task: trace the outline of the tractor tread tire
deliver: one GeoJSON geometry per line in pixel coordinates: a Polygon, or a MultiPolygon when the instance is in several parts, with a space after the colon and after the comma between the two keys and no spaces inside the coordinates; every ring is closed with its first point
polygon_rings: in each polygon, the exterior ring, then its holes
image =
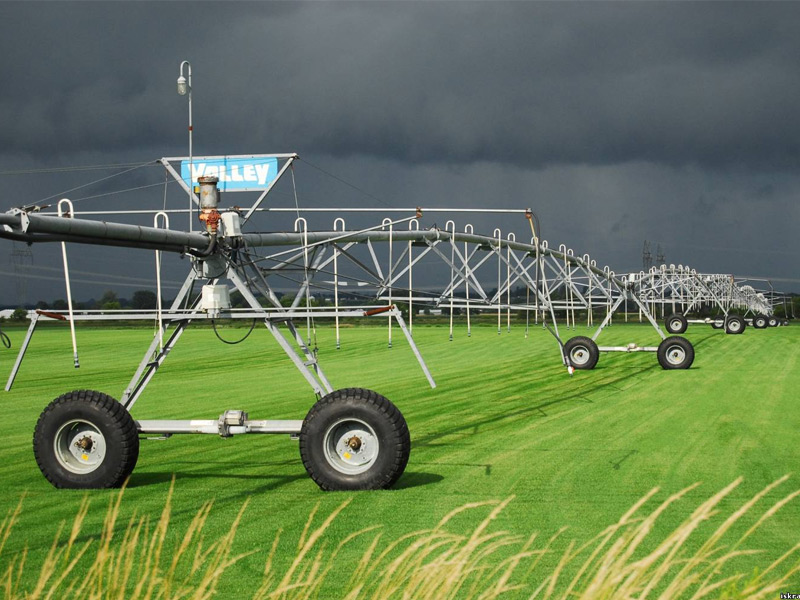
{"type": "Polygon", "coordinates": [[[346,388],[333,391],[316,402],[304,419],[299,441],[301,459],[310,477],[323,491],[360,490],[373,490],[390,488],[397,481],[404,471],[409,459],[411,444],[408,426],[400,410],[388,399],[374,391],[362,388],[346,388]],[[379,446],[376,462],[365,472],[354,474],[344,473],[334,468],[326,457],[324,447],[326,431],[338,421],[348,417],[362,420],[375,430],[379,446]]]}
{"type": "Polygon", "coordinates": [[[747,326],[743,318],[737,315],[729,315],[726,320],[724,328],[726,333],[733,335],[738,335],[743,333],[747,326]],[[731,327],[731,323],[735,323],[739,324],[731,327]]]}
{"type": "Polygon", "coordinates": [[[577,336],[568,340],[564,345],[564,353],[570,364],[574,369],[587,370],[594,369],[599,359],[599,350],[595,341],[588,337],[582,336],[577,336]],[[577,364],[570,358],[573,350],[579,347],[584,347],[588,353],[588,359],[585,363],[577,364]]]}
{"type": "Polygon", "coordinates": [[[666,338],[658,345],[657,355],[658,361],[664,370],[670,370],[689,369],[693,362],[695,357],[694,349],[691,343],[685,338],[678,336],[672,336],[666,338]],[[670,362],[668,355],[669,348],[678,346],[684,351],[684,360],[679,363],[670,362]]]}
{"type": "Polygon", "coordinates": [[[680,334],[685,332],[688,327],[688,322],[685,316],[680,313],[673,313],[665,319],[665,329],[672,334],[680,334]]]}
{"type": "Polygon", "coordinates": [[[139,448],[139,438],[136,423],[124,406],[112,397],[102,392],[84,389],[68,392],[55,399],[43,410],[34,429],[33,442],[34,456],[43,475],[56,488],[95,489],[120,487],[131,474],[138,460],[139,448]],[[74,473],[64,468],[57,458],[54,446],[56,434],[62,425],[75,418],[87,421],[100,430],[106,440],[107,453],[96,470],[84,474],[74,473]]]}

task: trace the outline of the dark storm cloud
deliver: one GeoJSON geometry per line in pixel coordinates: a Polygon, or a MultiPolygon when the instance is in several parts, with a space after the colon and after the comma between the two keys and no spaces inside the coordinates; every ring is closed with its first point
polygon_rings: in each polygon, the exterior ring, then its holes
{"type": "MultiPolygon", "coordinates": [[[[186,153],[187,102],[174,89],[181,59],[193,64],[195,155],[294,151],[368,192],[367,196],[322,176],[302,161],[297,168],[300,206],[375,206],[374,195],[394,206],[496,206],[537,209],[551,246],[562,243],[619,271],[640,269],[643,240],[661,244],[669,261],[715,272],[750,273],[800,280],[791,244],[800,223],[800,119],[796,118],[800,88],[799,3],[465,2],[287,3],[0,2],[0,172],[57,165],[121,163],[186,153]]],[[[164,181],[151,170],[126,179],[65,192],[105,173],[62,173],[1,177],[0,210],[67,194],[72,199],[164,181]]],[[[70,250],[77,269],[150,278],[148,256],[140,266],[122,251],[98,253],[80,246],[70,250]]],[[[112,207],[131,208],[146,201],[160,205],[159,187],[115,197],[112,207]]],[[[30,281],[28,300],[53,299],[64,291],[56,282],[30,281]]],[[[498,228],[525,236],[526,222],[474,220],[476,231],[498,228]]],[[[58,247],[34,247],[38,266],[58,266],[58,247]]],[[[271,202],[293,207],[292,191],[275,190],[271,202]]],[[[0,248],[0,270],[11,272],[9,243],[0,248]]],[[[100,297],[105,283],[77,292],[79,298],[100,297]]],[[[12,286],[0,288],[0,303],[15,302],[12,286]]],[[[172,277],[181,280],[187,263],[177,260],[172,277]]]]}
{"type": "Polygon", "coordinates": [[[223,4],[150,3],[2,5],[3,30],[4,64],[0,140],[5,151],[37,155],[182,143],[174,123],[184,107],[173,94],[178,58],[185,56],[194,62],[198,145],[261,148],[265,142],[332,155],[372,155],[396,160],[465,163],[484,159],[534,168],[553,163],[613,164],[632,160],[744,168],[790,168],[797,165],[800,126],[794,117],[800,85],[796,67],[800,41],[791,29],[800,17],[800,4],[724,3],[447,3],[223,4]]]}

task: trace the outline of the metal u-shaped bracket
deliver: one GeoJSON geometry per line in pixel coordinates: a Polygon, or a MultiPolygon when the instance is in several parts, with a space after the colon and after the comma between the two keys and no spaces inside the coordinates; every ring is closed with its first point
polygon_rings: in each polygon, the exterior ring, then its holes
{"type": "Polygon", "coordinates": [[[499,336],[501,333],[501,288],[500,290],[501,282],[501,267],[502,257],[501,259],[502,237],[501,231],[499,228],[495,228],[493,234],[497,241],[498,268],[497,279],[497,332],[499,336]]]}
{"type": "MultiPolygon", "coordinates": [[[[339,251],[334,243],[333,248],[334,280],[334,302],[335,324],[336,348],[338,351],[340,348],[340,336],[339,317],[338,313],[339,309],[339,293],[338,289],[339,285],[338,278],[338,257],[339,251]]],[[[344,232],[346,228],[345,222],[343,218],[339,217],[334,220],[333,227],[334,232],[340,231],[344,232]],[[341,230],[337,228],[340,223],[341,225],[341,230]]]]}
{"type": "Polygon", "coordinates": [[[449,341],[453,342],[453,321],[454,309],[453,305],[454,301],[454,293],[456,272],[455,265],[455,222],[452,220],[448,220],[445,224],[445,231],[451,232],[450,244],[451,242],[451,256],[450,267],[451,271],[450,294],[450,308],[449,331],[449,341]]]}
{"type": "MultiPolygon", "coordinates": [[[[468,242],[465,240],[464,244],[465,276],[466,309],[467,327],[467,337],[471,337],[470,293],[470,280],[471,274],[469,266],[469,261],[468,242]]],[[[469,235],[474,234],[474,228],[472,224],[469,223],[465,225],[464,233],[469,235]]]]}
{"type": "MultiPolygon", "coordinates": [[[[382,221],[382,228],[388,227],[389,237],[388,253],[389,251],[388,272],[387,284],[388,292],[388,305],[392,306],[392,288],[393,266],[393,221],[389,218],[384,218],[382,221]]],[[[390,311],[388,315],[388,348],[392,348],[392,315],[390,311]]]]}
{"type": "MultiPolygon", "coordinates": [[[[63,263],[65,278],[69,319],[74,361],[74,367],[79,369],[79,362],[74,321],[73,316],[73,307],[66,246],[66,242],[61,242],[63,263]]],[[[65,198],[58,201],[57,207],[58,209],[58,216],[64,218],[74,218],[74,208],[72,202],[65,198]],[[63,206],[67,206],[67,212],[64,211],[63,206]]]]}
{"type": "MultiPolygon", "coordinates": [[[[408,325],[409,335],[413,337],[413,255],[413,245],[411,240],[409,238],[408,245],[408,254],[409,258],[408,271],[408,325]]],[[[408,226],[409,231],[419,231],[419,219],[409,221],[408,226]]]]}
{"type": "MultiPolygon", "coordinates": [[[[506,263],[507,267],[506,271],[507,275],[506,281],[507,291],[507,309],[506,313],[507,327],[507,333],[510,333],[511,313],[510,306],[511,308],[511,245],[507,243],[507,258],[506,263]]],[[[516,238],[515,233],[509,232],[506,239],[510,242],[516,242],[516,238]]]]}
{"type": "Polygon", "coordinates": [[[310,285],[308,273],[308,233],[307,220],[302,217],[297,217],[294,222],[294,232],[302,231],[303,237],[303,247],[304,281],[306,301],[306,313],[307,337],[306,342],[308,347],[311,347],[312,336],[311,327],[310,304],[310,285]],[[298,228],[302,225],[302,229],[298,228]]]}
{"type": "MultiPolygon", "coordinates": [[[[163,352],[163,334],[164,330],[163,326],[162,309],[161,263],[161,251],[156,249],[155,253],[157,294],[157,316],[159,344],[159,353],[163,352]]],[[[159,221],[160,219],[164,229],[169,229],[169,217],[167,213],[163,211],[159,211],[154,216],[154,228],[160,228],[159,221]]]]}

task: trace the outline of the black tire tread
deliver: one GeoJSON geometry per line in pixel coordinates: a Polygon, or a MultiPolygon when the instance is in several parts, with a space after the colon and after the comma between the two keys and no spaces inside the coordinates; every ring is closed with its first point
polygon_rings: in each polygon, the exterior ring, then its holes
{"type": "Polygon", "coordinates": [[[726,334],[738,335],[743,333],[746,329],[747,325],[743,318],[737,315],[730,315],[726,321],[724,329],[725,329],[726,334]],[[733,331],[729,329],[728,324],[730,321],[735,319],[740,323],[740,327],[738,331],[733,331]]]}
{"type": "Polygon", "coordinates": [[[686,318],[683,314],[679,313],[674,313],[665,318],[665,328],[669,333],[673,334],[677,334],[684,333],[688,327],[688,323],[686,318]],[[670,327],[672,321],[676,319],[680,320],[681,325],[676,329],[670,327]]]}
{"type": "Polygon", "coordinates": [[[89,487],[96,488],[109,488],[120,487],[131,474],[137,462],[139,450],[139,437],[135,422],[125,407],[114,398],[102,392],[92,390],[82,389],[65,393],[53,400],[41,413],[34,430],[33,442],[34,456],[39,467],[46,479],[57,488],[89,487]],[[42,427],[60,407],[73,402],[84,402],[94,406],[119,425],[122,435],[122,442],[115,447],[121,451],[122,457],[117,469],[98,485],[85,486],[64,481],[53,472],[49,465],[49,456],[45,455],[41,446],[42,427]]]}
{"type": "Polygon", "coordinates": [[[335,491],[344,489],[332,481],[317,469],[310,455],[309,440],[305,433],[307,424],[322,410],[335,403],[348,399],[361,400],[381,413],[390,422],[398,437],[398,441],[391,447],[387,447],[385,440],[381,440],[381,451],[393,452],[391,466],[377,478],[366,479],[357,486],[345,488],[362,490],[371,489],[386,489],[392,486],[402,474],[408,462],[410,446],[410,434],[406,421],[397,407],[386,398],[374,391],[363,388],[343,388],[332,392],[316,402],[309,411],[304,421],[299,444],[302,461],[310,477],[323,491],[335,491]]]}
{"type": "Polygon", "coordinates": [[[595,341],[588,337],[584,336],[577,336],[568,340],[564,344],[564,353],[568,360],[572,349],[578,345],[582,345],[586,347],[590,354],[590,358],[589,362],[583,365],[574,365],[570,360],[570,364],[574,369],[585,370],[590,370],[595,368],[599,359],[599,350],[595,341]]]}
{"type": "Polygon", "coordinates": [[[657,352],[657,360],[664,370],[678,370],[689,369],[693,363],[695,355],[694,349],[692,345],[687,339],[680,336],[671,336],[666,338],[659,344],[657,352]],[[671,345],[677,343],[683,347],[686,352],[687,358],[683,365],[674,365],[669,362],[666,357],[667,348],[671,345]]]}

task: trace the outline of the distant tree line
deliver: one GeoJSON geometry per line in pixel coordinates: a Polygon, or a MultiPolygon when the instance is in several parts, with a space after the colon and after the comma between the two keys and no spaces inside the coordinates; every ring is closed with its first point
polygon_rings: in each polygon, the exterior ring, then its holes
{"type": "MultiPolygon", "coordinates": [[[[157,305],[157,298],[154,292],[147,290],[139,290],[134,293],[131,298],[121,298],[112,290],[106,290],[99,300],[92,298],[86,301],[73,302],[73,310],[107,310],[130,309],[140,310],[155,309],[157,305]]],[[[29,309],[62,311],[68,309],[68,302],[64,299],[57,299],[49,303],[40,299],[36,304],[16,308],[10,319],[15,320],[25,320],[29,309]]],[[[170,305],[172,300],[162,300],[165,307],[170,305]]]]}
{"type": "MultiPolygon", "coordinates": [[[[125,308],[128,309],[155,309],[157,304],[157,298],[154,292],[147,290],[137,290],[130,299],[126,298],[121,298],[112,290],[106,290],[102,296],[98,299],[92,298],[86,301],[72,303],[75,310],[116,310],[125,308]]],[[[56,299],[51,303],[41,300],[37,302],[33,308],[41,310],[68,310],[68,305],[66,299],[56,299]]],[[[168,302],[163,301],[165,305],[168,302]]]]}

